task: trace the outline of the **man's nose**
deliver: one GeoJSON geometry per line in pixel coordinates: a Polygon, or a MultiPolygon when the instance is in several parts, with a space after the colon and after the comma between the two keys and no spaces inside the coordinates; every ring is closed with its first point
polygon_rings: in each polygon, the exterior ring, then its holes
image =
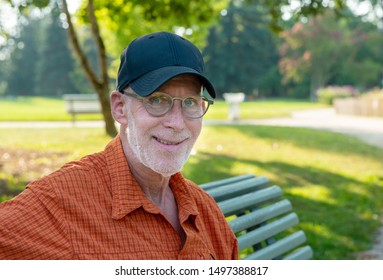
{"type": "Polygon", "coordinates": [[[166,118],[164,123],[166,127],[170,127],[176,130],[182,130],[185,126],[185,118],[183,112],[182,105],[182,101],[180,100],[174,100],[173,103],[174,101],[172,108],[168,111],[164,117],[166,118]]]}

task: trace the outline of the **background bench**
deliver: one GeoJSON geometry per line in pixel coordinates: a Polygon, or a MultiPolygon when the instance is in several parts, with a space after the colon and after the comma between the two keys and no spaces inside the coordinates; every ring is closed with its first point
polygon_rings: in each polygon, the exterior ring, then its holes
{"type": "Polygon", "coordinates": [[[282,189],[278,186],[269,186],[269,182],[267,178],[263,177],[256,177],[253,175],[244,175],[199,185],[205,190],[216,200],[219,206],[229,221],[229,224],[237,236],[240,251],[244,249],[249,248],[250,253],[243,259],[311,259],[313,255],[312,247],[305,245],[306,239],[305,233],[301,230],[293,232],[292,227],[299,223],[298,216],[292,210],[292,206],[289,200],[282,198],[282,189]]]}
{"type": "Polygon", "coordinates": [[[62,96],[65,101],[66,111],[70,114],[72,115],[72,121],[75,122],[77,113],[78,114],[82,114],[101,113],[101,108],[99,100],[97,94],[66,94],[62,96]]]}

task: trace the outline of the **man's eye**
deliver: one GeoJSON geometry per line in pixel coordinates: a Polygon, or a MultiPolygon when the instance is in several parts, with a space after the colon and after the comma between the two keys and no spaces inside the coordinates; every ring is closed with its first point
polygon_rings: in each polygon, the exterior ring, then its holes
{"type": "Polygon", "coordinates": [[[149,103],[155,105],[160,103],[161,102],[161,98],[159,97],[152,97],[148,99],[149,103]]]}
{"type": "Polygon", "coordinates": [[[148,102],[150,105],[157,106],[165,103],[165,104],[169,102],[167,98],[164,96],[153,96],[149,98],[148,97],[148,102]]]}
{"type": "Polygon", "coordinates": [[[198,101],[196,99],[192,98],[188,98],[184,100],[184,105],[187,107],[193,107],[198,105],[198,101]]]}

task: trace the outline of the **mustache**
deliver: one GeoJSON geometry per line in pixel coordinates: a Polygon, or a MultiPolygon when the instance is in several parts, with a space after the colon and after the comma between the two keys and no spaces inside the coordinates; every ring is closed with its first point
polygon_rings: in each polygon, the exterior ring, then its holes
{"type": "Polygon", "coordinates": [[[177,132],[169,132],[159,131],[161,132],[156,132],[150,133],[151,136],[157,139],[160,139],[170,143],[179,143],[184,141],[192,137],[192,135],[191,133],[187,131],[177,132]]]}

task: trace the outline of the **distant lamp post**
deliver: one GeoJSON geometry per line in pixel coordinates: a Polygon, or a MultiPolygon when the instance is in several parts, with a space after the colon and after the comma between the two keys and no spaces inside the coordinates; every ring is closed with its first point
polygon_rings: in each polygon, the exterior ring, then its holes
{"type": "Polygon", "coordinates": [[[239,93],[224,93],[223,96],[225,100],[229,105],[228,118],[232,121],[239,120],[240,118],[240,104],[244,101],[245,97],[245,94],[241,92],[237,92],[239,93]]]}

